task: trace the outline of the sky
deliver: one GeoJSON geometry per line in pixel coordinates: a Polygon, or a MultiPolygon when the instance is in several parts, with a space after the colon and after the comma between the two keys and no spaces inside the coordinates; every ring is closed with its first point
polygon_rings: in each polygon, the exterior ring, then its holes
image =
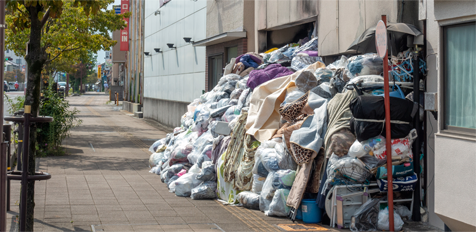
{"type": "MultiPolygon", "coordinates": [[[[97,64],[101,64],[101,63],[105,62],[105,52],[102,50],[97,53],[98,57],[97,58],[97,64]]],[[[114,0],[115,2],[109,5],[108,8],[108,9],[112,9],[112,6],[115,5],[120,5],[121,1],[122,0],[114,0]]],[[[111,35],[112,37],[112,32],[111,35]]]]}

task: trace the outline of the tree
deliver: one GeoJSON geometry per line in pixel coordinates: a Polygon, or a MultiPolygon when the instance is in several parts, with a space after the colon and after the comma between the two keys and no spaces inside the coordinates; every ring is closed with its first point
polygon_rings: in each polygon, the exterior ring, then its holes
{"type": "Polygon", "coordinates": [[[24,73],[19,70],[15,70],[13,71],[9,71],[5,72],[4,77],[5,80],[9,82],[13,82],[18,81],[20,83],[24,82],[24,77],[25,79],[24,73]],[[17,78],[14,77],[17,76],[17,78]]]}
{"type": "MultiPolygon", "coordinates": [[[[31,105],[31,113],[33,117],[37,117],[39,112],[42,73],[46,64],[51,64],[53,60],[61,56],[73,56],[69,51],[78,51],[98,48],[105,44],[110,47],[113,43],[110,38],[107,30],[115,30],[124,28],[125,24],[122,20],[123,16],[117,15],[111,10],[104,10],[113,0],[90,0],[86,1],[78,0],[6,0],[6,8],[9,14],[6,20],[8,27],[5,31],[7,47],[19,54],[25,54],[26,42],[28,40],[28,53],[25,57],[28,67],[28,74],[25,105],[31,105]],[[75,18],[69,21],[66,17],[61,17],[64,12],[68,13],[71,8],[76,8],[69,16],[75,18]],[[83,20],[74,20],[81,15],[83,20]],[[65,34],[56,33],[53,29],[60,31],[65,34]],[[91,47],[80,47],[91,43],[91,47]]],[[[26,230],[33,231],[34,208],[34,181],[30,181],[28,187],[26,230]]],[[[32,124],[30,129],[29,162],[29,174],[33,176],[35,172],[36,138],[36,125],[32,124]]]]}

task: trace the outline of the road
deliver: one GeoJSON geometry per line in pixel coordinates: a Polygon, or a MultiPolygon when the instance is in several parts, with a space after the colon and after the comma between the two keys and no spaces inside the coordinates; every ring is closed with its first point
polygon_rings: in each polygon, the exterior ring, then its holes
{"type": "MultiPolygon", "coordinates": [[[[15,99],[19,96],[24,96],[24,91],[12,91],[10,92],[6,92],[6,94],[9,98],[14,99],[15,99]]],[[[5,116],[9,115],[8,110],[10,108],[5,99],[5,97],[3,101],[4,107],[4,113],[3,111],[4,116],[5,116]]]]}

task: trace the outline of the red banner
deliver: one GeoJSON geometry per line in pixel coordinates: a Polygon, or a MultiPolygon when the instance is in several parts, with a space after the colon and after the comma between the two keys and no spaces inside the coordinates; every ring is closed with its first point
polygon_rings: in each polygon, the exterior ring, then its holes
{"type": "MultiPolygon", "coordinates": [[[[120,51],[129,51],[129,18],[124,18],[124,22],[125,21],[127,26],[122,30],[120,32],[120,51]]],[[[123,14],[127,12],[129,12],[129,0],[121,0],[121,14],[123,14]]]]}

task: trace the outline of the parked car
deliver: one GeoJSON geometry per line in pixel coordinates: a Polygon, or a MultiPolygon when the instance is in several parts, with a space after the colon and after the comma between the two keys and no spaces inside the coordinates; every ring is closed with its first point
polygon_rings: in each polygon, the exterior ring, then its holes
{"type": "Polygon", "coordinates": [[[15,84],[16,83],[11,82],[9,83],[8,84],[8,91],[16,91],[15,84]]]}

